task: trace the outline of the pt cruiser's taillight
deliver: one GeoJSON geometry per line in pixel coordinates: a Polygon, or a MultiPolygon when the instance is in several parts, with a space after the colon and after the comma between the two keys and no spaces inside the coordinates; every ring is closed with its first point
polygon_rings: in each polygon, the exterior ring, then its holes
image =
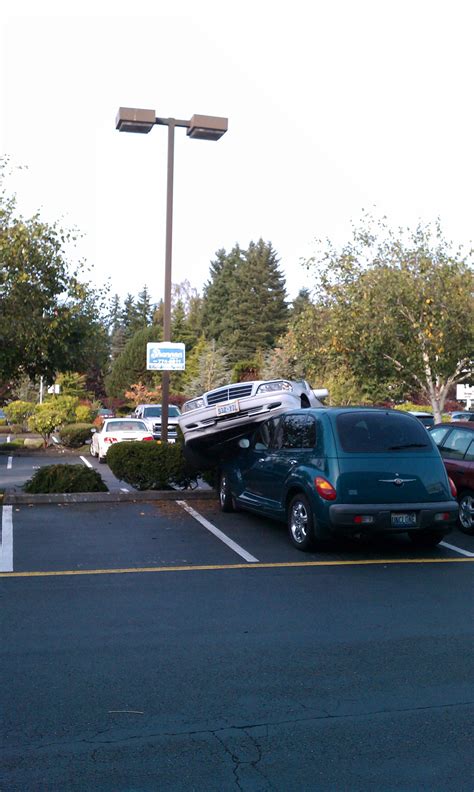
{"type": "Polygon", "coordinates": [[[314,480],[315,486],[318,493],[323,499],[328,500],[335,500],[337,496],[336,491],[332,485],[328,480],[323,477],[318,476],[314,480]]]}

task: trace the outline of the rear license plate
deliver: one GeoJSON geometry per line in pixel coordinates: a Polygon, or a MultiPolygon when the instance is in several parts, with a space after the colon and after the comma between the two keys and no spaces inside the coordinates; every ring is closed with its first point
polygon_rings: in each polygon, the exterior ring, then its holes
{"type": "Polygon", "coordinates": [[[412,527],[416,525],[416,512],[410,512],[406,513],[391,513],[391,522],[392,526],[397,527],[412,527]]]}
{"type": "Polygon", "coordinates": [[[216,405],[216,415],[218,416],[222,415],[226,415],[239,412],[239,404],[238,400],[234,400],[236,401],[216,405]]]}

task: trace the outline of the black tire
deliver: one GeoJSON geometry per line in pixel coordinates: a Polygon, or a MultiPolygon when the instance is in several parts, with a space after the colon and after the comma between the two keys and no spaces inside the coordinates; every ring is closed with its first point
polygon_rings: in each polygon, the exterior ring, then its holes
{"type": "Polygon", "coordinates": [[[222,473],[219,480],[219,499],[221,510],[224,512],[234,512],[234,500],[230,488],[227,475],[224,473],[222,473]]]}
{"type": "Polygon", "coordinates": [[[461,531],[469,535],[474,535],[474,491],[465,491],[460,493],[459,498],[459,514],[458,523],[461,531]]]}
{"type": "Polygon", "coordinates": [[[419,531],[409,532],[409,536],[414,546],[423,549],[430,549],[436,547],[443,539],[445,535],[444,532],[433,530],[428,530],[424,531],[419,531]]]}
{"type": "Polygon", "coordinates": [[[90,456],[94,458],[98,455],[93,451],[93,448],[92,441],[89,448],[90,456]]]}
{"type": "Polygon", "coordinates": [[[100,454],[98,454],[98,462],[102,464],[106,462],[106,457],[104,456],[100,456],[100,454]]]}
{"type": "Polygon", "coordinates": [[[314,521],[312,509],[305,495],[300,493],[293,497],[289,504],[287,512],[287,522],[289,537],[292,544],[300,550],[306,552],[312,549],[315,544],[314,521]]]}

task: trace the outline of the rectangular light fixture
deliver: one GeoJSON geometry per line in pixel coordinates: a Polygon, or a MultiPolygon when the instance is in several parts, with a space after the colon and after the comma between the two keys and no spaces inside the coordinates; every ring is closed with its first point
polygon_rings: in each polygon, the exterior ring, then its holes
{"type": "Polygon", "coordinates": [[[216,141],[228,130],[228,118],[200,115],[194,114],[190,120],[187,131],[187,135],[191,138],[216,141]]]}
{"type": "Polygon", "coordinates": [[[116,117],[116,129],[120,131],[138,133],[147,133],[153,128],[156,119],[155,110],[148,109],[130,108],[120,107],[116,117]]]}

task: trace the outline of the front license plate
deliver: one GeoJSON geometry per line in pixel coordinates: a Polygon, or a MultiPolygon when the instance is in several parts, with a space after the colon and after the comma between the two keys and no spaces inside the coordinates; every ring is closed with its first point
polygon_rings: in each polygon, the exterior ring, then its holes
{"type": "Polygon", "coordinates": [[[238,400],[234,400],[236,401],[216,405],[216,416],[226,415],[239,412],[239,404],[238,400]]]}
{"type": "Polygon", "coordinates": [[[406,513],[391,513],[391,522],[392,526],[397,527],[412,527],[416,525],[416,512],[410,512],[406,513]]]}

